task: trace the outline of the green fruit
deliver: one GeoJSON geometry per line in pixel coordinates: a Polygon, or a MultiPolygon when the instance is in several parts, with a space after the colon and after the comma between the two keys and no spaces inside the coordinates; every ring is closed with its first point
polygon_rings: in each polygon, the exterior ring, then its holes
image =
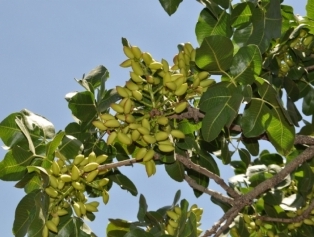
{"type": "Polygon", "coordinates": [[[58,216],[63,216],[68,214],[68,211],[64,209],[58,209],[56,213],[58,216]]]}
{"type": "Polygon", "coordinates": [[[145,154],[143,158],[143,162],[146,162],[152,160],[154,156],[155,152],[153,149],[149,149],[151,150],[148,150],[146,154],[145,154]]]}
{"type": "Polygon", "coordinates": [[[159,62],[153,62],[149,64],[149,68],[153,70],[157,70],[162,68],[163,66],[163,64],[159,62]]]}
{"type": "Polygon", "coordinates": [[[214,80],[212,79],[206,79],[200,82],[200,86],[204,88],[209,86],[210,85],[214,83],[214,80]]]}
{"type": "Polygon", "coordinates": [[[140,148],[136,154],[135,157],[136,160],[140,160],[143,159],[143,158],[147,152],[147,149],[145,148],[140,148]]]}
{"type": "Polygon", "coordinates": [[[79,182],[75,181],[74,182],[73,180],[72,185],[76,190],[83,191],[85,188],[85,186],[79,182]]]}
{"type": "Polygon", "coordinates": [[[60,181],[59,179],[57,188],[60,190],[62,190],[65,184],[66,183],[61,180],[60,181]]]}
{"type": "Polygon", "coordinates": [[[178,227],[178,223],[171,219],[169,219],[169,223],[173,228],[177,228],[178,227]]]}
{"type": "Polygon", "coordinates": [[[92,121],[92,124],[97,128],[100,130],[104,131],[108,129],[103,123],[103,122],[96,120],[97,121],[92,121]]]}
{"type": "Polygon", "coordinates": [[[142,55],[142,53],[140,49],[138,48],[140,47],[135,46],[131,46],[131,49],[133,54],[135,58],[140,59],[142,55]]]}
{"type": "Polygon", "coordinates": [[[49,235],[49,230],[47,226],[45,224],[43,227],[42,233],[42,237],[48,237],[49,235]]]}
{"type": "Polygon", "coordinates": [[[52,173],[56,176],[58,176],[60,173],[60,168],[57,162],[54,160],[52,163],[51,167],[52,173]]]}
{"type": "Polygon", "coordinates": [[[159,150],[163,152],[170,152],[174,150],[174,147],[172,145],[160,144],[159,143],[158,148],[159,150]]]}
{"type": "Polygon", "coordinates": [[[76,215],[76,216],[81,217],[82,213],[81,215],[81,210],[80,205],[76,202],[72,205],[74,210],[74,211],[76,215]]]}
{"type": "Polygon", "coordinates": [[[80,207],[81,215],[86,215],[86,209],[85,204],[81,202],[77,202],[80,207]]]}
{"type": "Polygon", "coordinates": [[[51,175],[49,175],[49,179],[50,183],[49,183],[53,188],[57,188],[58,186],[58,180],[55,176],[51,175]]]}
{"type": "Polygon", "coordinates": [[[175,230],[169,223],[166,227],[166,229],[169,235],[170,235],[174,236],[175,234],[175,230]]]}
{"type": "Polygon", "coordinates": [[[134,123],[136,120],[132,114],[126,114],[125,117],[125,121],[128,123],[134,123]]]}
{"type": "Polygon", "coordinates": [[[97,207],[94,206],[88,203],[85,204],[86,211],[93,212],[98,212],[98,211],[97,207]]]}
{"type": "Polygon", "coordinates": [[[91,154],[88,155],[88,161],[89,163],[97,161],[96,160],[96,155],[93,151],[89,153],[91,154]]]}
{"type": "Polygon", "coordinates": [[[107,145],[111,145],[113,143],[117,136],[117,132],[111,132],[108,137],[107,140],[107,145]]]}
{"type": "Polygon", "coordinates": [[[132,80],[136,83],[141,84],[143,83],[143,78],[139,75],[134,72],[130,72],[130,76],[132,80]]]}
{"type": "Polygon", "coordinates": [[[132,90],[132,95],[137,101],[141,101],[143,97],[142,93],[139,91],[138,90],[134,90],[133,92],[132,90]]]}
{"type": "Polygon", "coordinates": [[[107,204],[109,200],[109,193],[105,190],[103,190],[102,195],[102,197],[104,204],[107,204]]]}
{"type": "Polygon", "coordinates": [[[109,179],[108,178],[104,178],[100,180],[99,181],[98,183],[100,187],[102,187],[108,184],[109,183],[109,179]]]}
{"type": "Polygon", "coordinates": [[[126,82],[126,86],[129,90],[134,91],[139,89],[139,86],[135,83],[130,80],[126,82]]]}
{"type": "Polygon", "coordinates": [[[307,36],[307,37],[303,39],[303,45],[307,46],[308,45],[313,41],[313,37],[314,36],[311,35],[307,36]]]}
{"type": "Polygon", "coordinates": [[[143,135],[149,135],[150,131],[145,127],[140,127],[136,129],[143,135]]]}
{"type": "Polygon", "coordinates": [[[74,181],[78,180],[81,174],[80,175],[80,171],[76,165],[73,165],[73,166],[71,170],[71,177],[73,181],[74,181]]]}
{"type": "Polygon", "coordinates": [[[171,130],[171,132],[170,132],[173,137],[180,139],[184,139],[185,137],[185,135],[182,131],[178,130],[171,130]]]}
{"type": "Polygon", "coordinates": [[[210,74],[208,72],[204,71],[203,71],[199,73],[198,72],[197,76],[201,81],[208,78],[210,74]]]}
{"type": "Polygon", "coordinates": [[[156,172],[156,166],[154,161],[152,160],[148,160],[150,161],[144,162],[145,166],[146,172],[148,176],[149,177],[155,174],[156,172]]]}
{"type": "Polygon", "coordinates": [[[162,141],[168,139],[169,135],[167,132],[161,131],[159,133],[158,131],[155,135],[155,139],[158,141],[162,141]]]}
{"type": "Polygon", "coordinates": [[[57,216],[53,216],[51,220],[57,227],[60,221],[60,219],[58,215],[57,216]]]}
{"type": "Polygon", "coordinates": [[[116,86],[117,93],[123,98],[129,97],[129,95],[125,88],[120,86],[116,86]]]}
{"type": "Polygon", "coordinates": [[[187,89],[188,89],[188,85],[187,83],[183,83],[182,85],[175,90],[174,94],[178,96],[181,96],[186,93],[187,89]]]}
{"type": "Polygon", "coordinates": [[[150,135],[143,135],[143,139],[146,143],[151,144],[157,143],[156,142],[156,141],[155,137],[154,137],[150,135]]]}
{"type": "Polygon", "coordinates": [[[126,56],[131,59],[135,58],[134,57],[134,55],[131,49],[132,48],[126,47],[128,46],[123,46],[123,51],[126,56]]]}
{"type": "Polygon", "coordinates": [[[143,52],[142,55],[143,60],[147,66],[148,65],[151,64],[153,61],[153,59],[150,53],[146,52],[143,52]]]}
{"type": "Polygon", "coordinates": [[[97,208],[99,206],[99,202],[97,201],[93,201],[88,204],[91,205],[97,208]]]}
{"type": "Polygon", "coordinates": [[[184,101],[175,105],[175,109],[174,109],[176,113],[180,113],[184,111],[187,107],[188,106],[188,102],[184,101]]]}
{"type": "Polygon", "coordinates": [[[119,132],[117,136],[118,140],[123,144],[127,145],[131,145],[133,141],[132,140],[130,137],[125,134],[121,132],[119,132]]]}
{"type": "Polygon", "coordinates": [[[130,129],[136,129],[142,126],[140,124],[132,123],[130,124],[129,125],[130,129]]]}
{"type": "Polygon", "coordinates": [[[113,103],[110,105],[111,109],[113,109],[115,112],[119,113],[123,113],[124,111],[124,110],[122,106],[118,104],[113,103]]]}
{"type": "Polygon", "coordinates": [[[174,208],[175,213],[180,216],[182,213],[182,211],[180,207],[176,206],[174,208]]]}
{"type": "Polygon", "coordinates": [[[58,193],[53,187],[49,186],[51,187],[47,187],[45,190],[45,191],[50,197],[55,198],[58,196],[58,193]]]}
{"type": "Polygon", "coordinates": [[[101,155],[100,155],[96,157],[96,161],[94,162],[97,162],[99,164],[103,163],[107,160],[108,156],[104,154],[103,154],[101,155]]]}
{"type": "Polygon", "coordinates": [[[50,220],[45,223],[45,224],[50,231],[57,233],[58,231],[57,226],[50,220]]]}
{"type": "Polygon", "coordinates": [[[168,124],[169,121],[167,117],[162,116],[157,119],[157,123],[164,126],[168,124]]]}
{"type": "Polygon", "coordinates": [[[141,134],[140,134],[138,130],[133,130],[131,134],[131,138],[133,141],[137,141],[140,137],[141,134]]]}
{"type": "Polygon", "coordinates": [[[98,168],[99,164],[96,162],[92,162],[88,164],[83,167],[83,171],[86,172],[90,172],[98,168]]]}
{"type": "Polygon", "coordinates": [[[124,68],[131,67],[131,65],[132,59],[128,59],[124,61],[119,65],[124,68]]]}
{"type": "Polygon", "coordinates": [[[107,120],[111,120],[116,118],[112,115],[107,113],[104,114],[102,114],[101,113],[100,118],[105,121],[107,120]]]}
{"type": "Polygon", "coordinates": [[[177,88],[177,86],[175,82],[168,82],[164,85],[172,91],[175,91],[177,88]]]}
{"type": "Polygon", "coordinates": [[[95,170],[91,171],[91,172],[87,174],[86,179],[86,181],[90,183],[91,182],[93,181],[98,174],[99,172],[99,170],[95,170]]]}
{"type": "Polygon", "coordinates": [[[190,61],[194,61],[193,62],[195,61],[196,51],[197,50],[193,49],[190,56],[190,61]]]}
{"type": "Polygon", "coordinates": [[[125,102],[124,107],[123,105],[124,113],[125,114],[129,114],[131,112],[132,108],[132,103],[131,99],[127,99],[125,102]]]}
{"type": "Polygon", "coordinates": [[[142,126],[146,128],[150,131],[151,127],[150,126],[150,122],[145,118],[141,120],[143,121],[141,122],[142,126]]]}
{"type": "Polygon", "coordinates": [[[114,119],[115,120],[107,120],[104,124],[106,127],[111,128],[116,128],[120,127],[120,122],[118,120],[114,119]]]}
{"type": "Polygon", "coordinates": [[[138,62],[133,61],[132,60],[131,65],[133,72],[139,76],[143,75],[144,73],[144,72],[141,66],[138,62]]]}
{"type": "Polygon", "coordinates": [[[84,159],[85,158],[83,154],[81,154],[77,155],[74,159],[73,164],[76,165],[80,164],[84,159]]]}
{"type": "Polygon", "coordinates": [[[179,215],[177,214],[173,211],[168,210],[166,213],[167,213],[168,217],[175,221],[177,221],[179,219],[179,215]]]}
{"type": "Polygon", "coordinates": [[[161,61],[164,72],[168,72],[169,70],[169,65],[167,61],[163,59],[161,61]]]}

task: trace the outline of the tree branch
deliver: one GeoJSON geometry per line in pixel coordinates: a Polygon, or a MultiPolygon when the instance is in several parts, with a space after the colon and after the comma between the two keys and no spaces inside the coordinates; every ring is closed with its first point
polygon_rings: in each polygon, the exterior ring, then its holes
{"type": "Polygon", "coordinates": [[[132,165],[137,162],[137,160],[133,158],[134,159],[130,159],[121,161],[114,163],[105,164],[98,166],[98,170],[101,171],[107,170],[109,169],[116,168],[122,166],[128,165],[132,165]]]}
{"type": "Polygon", "coordinates": [[[176,154],[176,158],[184,165],[188,168],[196,171],[212,179],[226,191],[231,197],[235,198],[240,196],[239,194],[224,182],[224,180],[217,175],[206,169],[192,162],[190,159],[178,154],[176,154]]]}
{"type": "Polygon", "coordinates": [[[212,190],[208,189],[201,185],[197,184],[195,180],[193,180],[190,176],[186,175],[185,176],[185,181],[194,189],[196,189],[202,192],[209,194],[209,195],[214,197],[222,201],[231,205],[233,205],[233,199],[225,196],[222,194],[212,190]]]}

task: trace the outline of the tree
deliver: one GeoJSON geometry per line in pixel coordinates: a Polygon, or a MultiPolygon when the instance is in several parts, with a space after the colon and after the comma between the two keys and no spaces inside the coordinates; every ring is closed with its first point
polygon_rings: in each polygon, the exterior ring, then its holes
{"type": "MultiPolygon", "coordinates": [[[[92,198],[101,196],[105,205],[109,200],[110,189],[114,183],[136,196],[137,188],[130,179],[121,173],[118,167],[143,164],[149,177],[156,173],[156,165],[163,165],[172,179],[179,182],[186,181],[192,188],[196,196],[210,195],[212,202],[220,206],[225,213],[215,224],[203,233],[197,228],[200,223],[203,209],[180,198],[180,190],[176,193],[173,203],[154,211],[149,211],[144,195],[140,195],[139,202],[138,220],[131,222],[120,219],[111,219],[107,229],[107,236],[219,236],[223,235],[242,236],[312,236],[314,223],[313,181],[314,131],[313,118],[314,110],[313,65],[314,1],[308,0],[306,17],[294,16],[292,7],[281,4],[279,0],[250,1],[232,5],[227,1],[201,1],[205,6],[196,25],[196,36],[200,45],[197,49],[189,43],[178,45],[178,53],[173,60],[173,65],[166,60],[157,61],[149,54],[132,45],[123,37],[122,42],[126,60],[121,63],[121,67],[131,68],[130,78],[125,84],[106,90],[105,83],[110,73],[104,66],[99,66],[78,81],[85,91],[67,94],[66,98],[70,109],[76,121],[67,125],[64,130],[56,133],[52,124],[45,118],[27,110],[10,114],[0,124],[0,136],[4,144],[10,148],[0,164],[0,178],[5,181],[17,181],[16,187],[24,188],[26,195],[17,206],[13,230],[14,236],[96,236],[84,222],[83,217],[94,221],[98,205],[92,198]],[[219,174],[217,159],[234,168],[235,174],[227,184],[219,174]],[[276,154],[265,150],[260,151],[259,144],[260,140],[266,140],[277,150],[276,154]],[[224,189],[225,195],[208,188],[210,178],[224,189]],[[298,100],[302,100],[302,115],[295,104],[298,100]],[[312,116],[311,121],[305,121],[306,116],[312,116]],[[296,134],[299,123],[304,123],[296,134]]],[[[181,1],[159,1],[169,15],[175,12],[181,1]]]]}

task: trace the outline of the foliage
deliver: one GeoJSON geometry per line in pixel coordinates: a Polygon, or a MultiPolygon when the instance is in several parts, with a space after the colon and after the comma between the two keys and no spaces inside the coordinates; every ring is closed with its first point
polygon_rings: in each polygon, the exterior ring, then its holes
{"type": "MultiPolygon", "coordinates": [[[[99,66],[77,82],[83,87],[85,91],[66,94],[68,106],[76,120],[66,126],[64,130],[56,133],[52,124],[45,118],[27,110],[10,114],[0,124],[0,136],[8,151],[0,164],[0,178],[4,181],[17,181],[16,187],[23,188],[26,194],[17,206],[13,229],[14,236],[96,236],[84,222],[83,217],[93,221],[99,203],[89,199],[101,196],[105,205],[109,200],[110,190],[114,182],[134,196],[138,194],[136,186],[129,178],[120,172],[119,167],[138,163],[143,164],[149,177],[155,174],[157,165],[164,165],[169,176],[178,183],[184,180],[192,187],[197,198],[204,193],[210,195],[213,203],[220,206],[225,213],[214,225],[203,233],[199,228],[203,209],[194,204],[190,206],[186,199],[180,200],[180,190],[176,193],[173,204],[150,212],[144,196],[140,194],[137,221],[131,222],[121,219],[110,219],[106,236],[115,237],[145,236],[149,237],[184,236],[225,236],[229,234],[233,237],[260,236],[314,236],[314,188],[314,164],[312,159],[314,155],[314,90],[314,0],[308,0],[306,17],[294,16],[292,7],[283,4],[278,0],[246,1],[232,5],[229,1],[199,0],[205,7],[200,13],[195,32],[200,47],[195,48],[189,43],[180,44],[171,64],[166,60],[157,61],[152,56],[122,38],[123,50],[127,58],[120,66],[124,68],[131,68],[130,77],[125,84],[112,89],[104,87],[109,74],[105,66],[99,66]],[[235,176],[229,179],[228,185],[221,177],[217,161],[234,168],[235,176]],[[277,150],[276,154],[259,148],[259,140],[267,140],[277,150]],[[226,194],[207,189],[211,178],[224,189],[226,194]],[[296,103],[302,100],[302,112],[298,110],[296,103]],[[305,116],[312,117],[312,121],[306,121],[305,116]],[[295,129],[303,124],[297,134],[295,129]]],[[[181,0],[159,1],[169,16],[176,11],[181,0]]]]}

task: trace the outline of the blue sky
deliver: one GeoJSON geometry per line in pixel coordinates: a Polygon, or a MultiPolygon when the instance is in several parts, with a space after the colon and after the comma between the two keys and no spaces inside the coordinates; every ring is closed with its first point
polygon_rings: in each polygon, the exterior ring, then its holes
{"type": "MultiPolygon", "coordinates": [[[[73,120],[64,97],[67,92],[83,90],[73,79],[80,79],[82,75],[100,64],[104,65],[110,71],[110,78],[106,86],[111,89],[117,85],[123,85],[129,76],[129,70],[120,68],[119,64],[126,59],[122,50],[121,37],[126,37],[132,45],[137,45],[144,51],[149,51],[157,61],[164,58],[170,62],[177,51],[176,44],[184,42],[191,42],[196,48],[197,44],[194,32],[195,23],[203,6],[195,1],[187,0],[183,1],[177,13],[170,17],[164,12],[157,0],[143,1],[136,0],[122,1],[84,1],[80,0],[54,1],[1,1],[0,16],[0,68],[1,72],[0,103],[0,121],[10,114],[26,108],[49,119],[55,126],[57,131],[62,129],[73,120]]],[[[190,200],[205,209],[203,216],[203,229],[210,227],[222,214],[221,210],[210,202],[209,197],[204,195],[198,199],[194,198],[192,191],[186,183],[176,183],[166,176],[163,167],[159,167],[156,175],[151,178],[147,179],[144,167],[139,165],[120,169],[131,178],[137,186],[139,193],[143,193],[147,199],[150,210],[154,210],[162,206],[170,204],[176,191],[181,188],[183,198],[190,200]]],[[[102,205],[95,221],[88,224],[98,236],[105,236],[105,228],[108,217],[136,220],[139,197],[133,197],[115,185],[110,191],[111,198],[108,205],[102,205]]],[[[16,189],[13,182],[0,182],[0,211],[1,235],[6,237],[13,236],[11,231],[14,217],[15,207],[24,194],[22,190],[16,189]]],[[[284,3],[294,6],[296,14],[305,15],[306,0],[293,1],[289,0],[284,3]]],[[[227,178],[233,175],[232,169],[224,168],[222,173],[227,178]]],[[[5,153],[1,148],[0,152],[1,160],[5,153]]],[[[212,183],[209,188],[216,188],[212,183]]]]}

